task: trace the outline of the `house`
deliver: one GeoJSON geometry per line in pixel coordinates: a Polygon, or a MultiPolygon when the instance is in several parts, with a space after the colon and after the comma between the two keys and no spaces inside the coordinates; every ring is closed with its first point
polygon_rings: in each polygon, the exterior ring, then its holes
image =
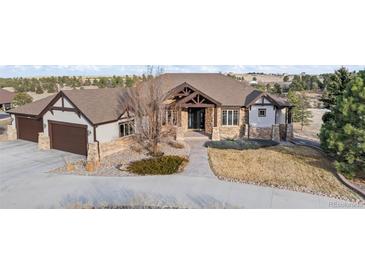
{"type": "MultiPolygon", "coordinates": [[[[157,81],[162,92],[166,109],[164,124],[173,128],[176,140],[182,140],[188,131],[199,131],[208,134],[212,140],[243,138],[260,138],[277,140],[288,139],[292,137],[291,112],[292,106],[286,101],[281,98],[265,93],[256,90],[246,82],[241,82],[222,74],[201,73],[169,73],[140,84],[139,89],[148,88],[149,81],[157,81]]],[[[37,142],[40,149],[57,149],[71,152],[87,156],[90,161],[99,160],[110,154],[120,151],[134,142],[134,120],[133,109],[129,104],[128,94],[127,90],[120,88],[111,88],[107,89],[75,90],[65,90],[41,100],[10,110],[14,123],[8,128],[8,135],[10,139],[22,139],[37,142]]]]}
{"type": "Polygon", "coordinates": [[[6,111],[10,109],[11,109],[12,105],[13,98],[15,97],[15,94],[12,92],[0,88],[0,110],[6,111]]]}

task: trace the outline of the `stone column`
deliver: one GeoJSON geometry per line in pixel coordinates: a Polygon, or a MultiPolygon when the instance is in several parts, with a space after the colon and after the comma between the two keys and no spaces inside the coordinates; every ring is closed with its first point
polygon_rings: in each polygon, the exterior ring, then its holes
{"type": "Polygon", "coordinates": [[[183,141],[184,139],[184,129],[181,127],[177,127],[176,130],[176,140],[179,141],[183,141]]]}
{"type": "Polygon", "coordinates": [[[249,126],[250,125],[246,124],[244,126],[244,135],[247,139],[249,136],[249,126]]]}
{"type": "Polygon", "coordinates": [[[217,127],[213,127],[212,134],[212,141],[220,141],[220,137],[219,128],[217,127]]]}
{"type": "Polygon", "coordinates": [[[47,136],[43,133],[45,132],[39,132],[38,139],[38,149],[43,150],[49,150],[50,148],[50,140],[49,136],[47,136]]]}
{"type": "Polygon", "coordinates": [[[12,141],[17,139],[17,132],[16,128],[11,125],[8,125],[7,128],[7,137],[9,141],[12,141]]]}
{"type": "Polygon", "coordinates": [[[280,142],[280,129],[279,124],[275,124],[273,125],[272,126],[272,140],[278,142],[280,142]]]}
{"type": "Polygon", "coordinates": [[[97,165],[100,161],[100,157],[98,149],[98,143],[96,142],[92,143],[89,143],[88,146],[88,150],[87,161],[90,162],[97,163],[97,165]]]}
{"type": "Polygon", "coordinates": [[[205,108],[205,132],[209,134],[212,134],[212,129],[214,125],[213,126],[214,121],[213,112],[213,108],[205,108]]]}
{"type": "Polygon", "coordinates": [[[187,108],[183,108],[182,110],[181,108],[181,126],[185,133],[186,130],[187,132],[188,126],[188,113],[187,108]]]}
{"type": "Polygon", "coordinates": [[[286,127],[286,137],[287,141],[291,141],[292,140],[294,136],[293,135],[293,124],[291,123],[289,124],[287,124],[286,127]]]}

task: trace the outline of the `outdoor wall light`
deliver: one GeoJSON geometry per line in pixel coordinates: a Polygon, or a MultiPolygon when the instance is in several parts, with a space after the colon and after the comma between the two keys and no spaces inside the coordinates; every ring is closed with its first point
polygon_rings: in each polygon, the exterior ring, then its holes
{"type": "Polygon", "coordinates": [[[91,131],[89,129],[88,131],[88,135],[91,135],[91,131]]]}

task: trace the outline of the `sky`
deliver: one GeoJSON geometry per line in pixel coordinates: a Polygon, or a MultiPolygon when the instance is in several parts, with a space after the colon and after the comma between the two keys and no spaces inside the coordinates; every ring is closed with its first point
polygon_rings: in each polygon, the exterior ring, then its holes
{"type": "MultiPolygon", "coordinates": [[[[140,75],[146,72],[147,66],[143,65],[0,65],[0,77],[4,78],[13,77],[53,76],[106,76],[132,74],[140,75]]],[[[163,72],[195,72],[199,73],[208,72],[206,73],[219,72],[226,73],[230,72],[239,73],[255,72],[272,73],[280,73],[295,74],[303,72],[310,74],[330,73],[342,66],[340,65],[166,65],[160,66],[163,70],[163,72]]],[[[356,71],[365,69],[365,66],[345,65],[350,71],[356,70],[356,71]]]]}

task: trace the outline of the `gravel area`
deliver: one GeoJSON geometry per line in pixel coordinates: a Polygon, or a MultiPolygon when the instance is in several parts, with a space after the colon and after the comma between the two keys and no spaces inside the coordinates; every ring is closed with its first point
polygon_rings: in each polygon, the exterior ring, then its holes
{"type": "MultiPolygon", "coordinates": [[[[75,167],[73,171],[67,171],[66,166],[50,171],[51,173],[66,174],[80,175],[89,176],[109,176],[113,177],[126,176],[138,176],[138,175],[124,171],[122,168],[128,166],[129,163],[143,159],[150,158],[146,150],[138,151],[132,148],[129,148],[122,151],[123,152],[116,153],[106,157],[105,159],[101,161],[99,168],[94,172],[89,172],[85,170],[85,161],[81,161],[73,162],[74,167],[75,167]]],[[[184,148],[177,149],[173,147],[167,143],[162,143],[160,148],[164,155],[176,155],[188,158],[190,152],[190,148],[188,144],[184,143],[184,148]]]]}

